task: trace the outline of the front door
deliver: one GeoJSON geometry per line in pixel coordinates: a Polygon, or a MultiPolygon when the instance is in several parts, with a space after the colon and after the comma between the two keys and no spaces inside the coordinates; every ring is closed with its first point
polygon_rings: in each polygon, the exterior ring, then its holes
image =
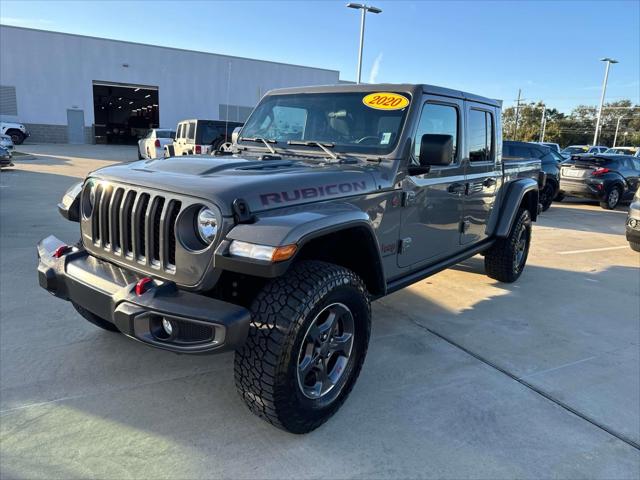
{"type": "Polygon", "coordinates": [[[453,254],[460,248],[460,227],[464,202],[465,184],[464,169],[462,160],[463,140],[459,135],[462,116],[464,113],[462,101],[453,100],[446,102],[426,96],[418,126],[414,136],[411,161],[414,165],[419,165],[420,140],[423,134],[439,134],[452,135],[454,142],[454,162],[448,166],[431,167],[430,173],[406,177],[403,182],[403,206],[400,232],[401,236],[398,258],[398,266],[410,269],[418,268],[424,263],[430,263],[453,254]]]}
{"type": "Polygon", "coordinates": [[[489,223],[489,219],[495,203],[496,193],[502,179],[501,172],[501,166],[498,162],[497,147],[500,136],[496,134],[496,113],[493,107],[477,104],[467,103],[467,136],[468,160],[466,172],[467,192],[464,203],[464,213],[462,225],[462,244],[472,244],[484,240],[488,235],[487,227],[489,223]]]}
{"type": "Polygon", "coordinates": [[[85,144],[84,127],[84,115],[83,110],[67,109],[67,139],[69,144],[85,144]]]}

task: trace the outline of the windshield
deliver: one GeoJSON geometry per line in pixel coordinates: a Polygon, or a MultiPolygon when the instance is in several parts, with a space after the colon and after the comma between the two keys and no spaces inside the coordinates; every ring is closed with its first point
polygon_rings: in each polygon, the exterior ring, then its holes
{"type": "Polygon", "coordinates": [[[550,149],[549,152],[552,157],[557,161],[562,162],[566,159],[563,157],[553,149],[550,149]]]}
{"type": "Polygon", "coordinates": [[[351,93],[296,94],[267,96],[252,113],[241,133],[241,138],[251,139],[262,138],[273,142],[276,149],[287,148],[287,142],[304,141],[320,142],[332,145],[334,151],[368,154],[386,154],[392,151],[398,140],[409,103],[409,94],[380,93],[389,97],[391,105],[395,100],[399,106],[389,105],[384,109],[380,106],[367,106],[379,94],[351,93]]]}
{"type": "Polygon", "coordinates": [[[609,148],[603,153],[610,154],[618,154],[622,155],[629,154],[633,153],[628,149],[618,148],[609,148]]]}
{"type": "Polygon", "coordinates": [[[574,154],[575,153],[583,153],[587,151],[587,148],[585,147],[568,147],[563,150],[564,153],[574,154]]]}

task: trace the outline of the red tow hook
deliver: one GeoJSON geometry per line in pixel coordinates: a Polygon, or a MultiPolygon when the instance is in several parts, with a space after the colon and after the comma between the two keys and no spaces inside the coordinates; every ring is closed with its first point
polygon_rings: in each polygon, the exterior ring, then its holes
{"type": "Polygon", "coordinates": [[[57,248],[56,249],[52,255],[52,257],[56,258],[60,258],[67,253],[72,250],[72,247],[71,247],[67,245],[62,245],[57,248]]]}
{"type": "Polygon", "coordinates": [[[153,286],[153,279],[149,277],[144,277],[137,282],[135,286],[135,292],[137,296],[141,296],[153,286]]]}

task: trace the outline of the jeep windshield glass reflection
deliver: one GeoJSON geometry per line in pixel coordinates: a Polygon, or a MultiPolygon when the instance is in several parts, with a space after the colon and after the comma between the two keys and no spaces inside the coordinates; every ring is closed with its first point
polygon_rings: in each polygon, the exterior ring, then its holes
{"type": "MultiPolygon", "coordinates": [[[[299,142],[320,142],[331,147],[332,151],[358,154],[383,155],[392,151],[398,139],[410,100],[409,94],[380,93],[381,97],[365,93],[331,93],[276,95],[267,96],[254,110],[242,131],[240,141],[244,146],[257,145],[262,147],[260,139],[264,139],[277,149],[300,148],[299,142]],[[382,102],[380,106],[374,102],[382,102]]],[[[320,155],[324,155],[318,148],[314,148],[320,155]]]]}

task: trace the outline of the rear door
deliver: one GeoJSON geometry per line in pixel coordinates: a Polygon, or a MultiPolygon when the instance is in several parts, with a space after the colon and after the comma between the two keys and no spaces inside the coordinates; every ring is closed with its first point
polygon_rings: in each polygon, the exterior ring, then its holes
{"type": "Polygon", "coordinates": [[[408,176],[403,180],[403,208],[402,212],[400,249],[398,260],[398,267],[418,268],[424,262],[430,263],[451,255],[459,249],[460,241],[460,224],[465,186],[464,169],[462,163],[463,139],[460,135],[464,112],[462,101],[453,99],[445,101],[440,97],[425,96],[420,119],[414,135],[410,162],[415,165],[419,165],[420,140],[423,134],[444,134],[454,136],[454,162],[448,166],[433,166],[428,174],[408,176]]]}
{"type": "Polygon", "coordinates": [[[464,213],[461,227],[462,233],[461,244],[472,244],[484,240],[488,235],[487,226],[495,203],[496,193],[502,178],[502,166],[500,161],[501,157],[497,151],[498,145],[501,145],[501,136],[499,132],[499,119],[495,108],[490,106],[466,101],[466,111],[467,125],[466,132],[467,158],[465,175],[467,186],[467,190],[464,203],[464,213]]]}

